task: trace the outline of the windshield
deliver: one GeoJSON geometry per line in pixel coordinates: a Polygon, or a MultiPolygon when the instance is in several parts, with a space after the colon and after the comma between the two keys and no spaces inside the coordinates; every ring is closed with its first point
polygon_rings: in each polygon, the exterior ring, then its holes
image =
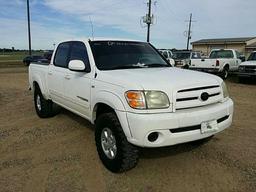
{"type": "Polygon", "coordinates": [[[182,59],[180,60],[185,59],[189,59],[190,57],[190,52],[174,52],[173,55],[173,59],[182,59]]]}
{"type": "Polygon", "coordinates": [[[209,58],[211,59],[222,58],[234,58],[233,52],[230,50],[221,50],[217,51],[212,51],[209,58]]]}
{"type": "Polygon", "coordinates": [[[113,70],[118,69],[139,68],[162,67],[171,67],[169,63],[166,62],[163,58],[150,44],[141,42],[121,41],[92,41],[90,43],[96,65],[99,70],[113,70]]]}
{"type": "Polygon", "coordinates": [[[249,56],[248,61],[256,61],[256,52],[253,53],[249,56]]]}

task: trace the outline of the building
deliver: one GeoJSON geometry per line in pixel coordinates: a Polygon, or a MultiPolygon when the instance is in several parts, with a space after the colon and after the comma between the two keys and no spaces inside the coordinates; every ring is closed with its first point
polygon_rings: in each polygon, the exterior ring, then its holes
{"type": "Polygon", "coordinates": [[[232,38],[212,39],[204,39],[197,41],[191,43],[193,48],[193,51],[199,51],[203,53],[205,55],[209,55],[212,49],[235,49],[246,56],[247,58],[252,51],[256,51],[256,37],[244,37],[242,38],[232,38]]]}

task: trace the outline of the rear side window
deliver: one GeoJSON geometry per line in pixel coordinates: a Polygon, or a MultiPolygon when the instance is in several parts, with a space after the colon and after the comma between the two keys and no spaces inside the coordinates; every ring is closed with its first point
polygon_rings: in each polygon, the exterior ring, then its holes
{"type": "Polygon", "coordinates": [[[218,51],[212,51],[210,55],[211,60],[212,59],[219,58],[234,58],[233,52],[230,50],[220,50],[218,51]]]}
{"type": "Polygon", "coordinates": [[[168,58],[168,54],[166,50],[164,53],[163,51],[163,56],[166,58],[168,58]]]}
{"type": "Polygon", "coordinates": [[[68,66],[68,61],[70,46],[70,42],[66,42],[59,44],[58,48],[57,48],[54,61],[54,65],[60,67],[67,68],[68,66]]]}

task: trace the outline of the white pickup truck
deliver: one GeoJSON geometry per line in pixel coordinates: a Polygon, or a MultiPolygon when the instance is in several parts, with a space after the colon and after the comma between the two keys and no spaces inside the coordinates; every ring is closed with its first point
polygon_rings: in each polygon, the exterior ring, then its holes
{"type": "Polygon", "coordinates": [[[240,53],[235,50],[231,49],[217,49],[211,51],[209,58],[205,59],[191,59],[191,64],[188,69],[191,69],[206,72],[218,74],[224,79],[228,78],[228,73],[238,71],[238,67],[244,58],[240,53]]]}
{"type": "Polygon", "coordinates": [[[106,168],[113,172],[121,172],[133,168],[138,162],[138,147],[159,147],[194,141],[201,141],[207,139],[229,127],[232,123],[233,111],[233,102],[229,97],[227,89],[223,80],[216,76],[204,73],[174,68],[159,53],[151,44],[143,42],[127,40],[106,40],[102,39],[92,40],[87,40],[75,40],[61,42],[54,52],[49,65],[32,63],[29,68],[29,81],[30,87],[34,94],[34,106],[39,117],[45,118],[57,115],[54,109],[56,104],[65,108],[88,120],[95,125],[95,139],[99,156],[106,168]]]}
{"type": "Polygon", "coordinates": [[[256,51],[255,51],[251,53],[247,61],[240,64],[239,66],[239,70],[238,75],[240,83],[241,82],[245,82],[243,81],[250,78],[253,79],[253,78],[256,79],[256,51]]]}

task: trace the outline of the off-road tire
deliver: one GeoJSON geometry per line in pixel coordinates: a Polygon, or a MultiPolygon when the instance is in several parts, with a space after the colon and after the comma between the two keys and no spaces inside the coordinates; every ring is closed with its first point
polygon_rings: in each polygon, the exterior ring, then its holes
{"type": "Polygon", "coordinates": [[[129,143],[123,131],[119,121],[115,113],[106,113],[101,115],[96,119],[95,141],[96,141],[97,150],[100,158],[105,167],[112,172],[117,173],[123,172],[129,170],[133,168],[137,165],[139,157],[138,151],[137,147],[129,143]],[[109,128],[112,132],[115,138],[117,151],[115,158],[113,159],[108,158],[104,152],[102,147],[101,140],[101,134],[104,128],[109,128]]]}
{"type": "Polygon", "coordinates": [[[43,96],[39,87],[37,86],[35,86],[34,97],[34,103],[37,114],[40,118],[45,118],[52,117],[56,114],[56,110],[54,110],[53,102],[50,100],[46,100],[43,96]],[[38,106],[37,105],[37,100],[38,96],[40,98],[41,108],[40,110],[38,106]]]}

